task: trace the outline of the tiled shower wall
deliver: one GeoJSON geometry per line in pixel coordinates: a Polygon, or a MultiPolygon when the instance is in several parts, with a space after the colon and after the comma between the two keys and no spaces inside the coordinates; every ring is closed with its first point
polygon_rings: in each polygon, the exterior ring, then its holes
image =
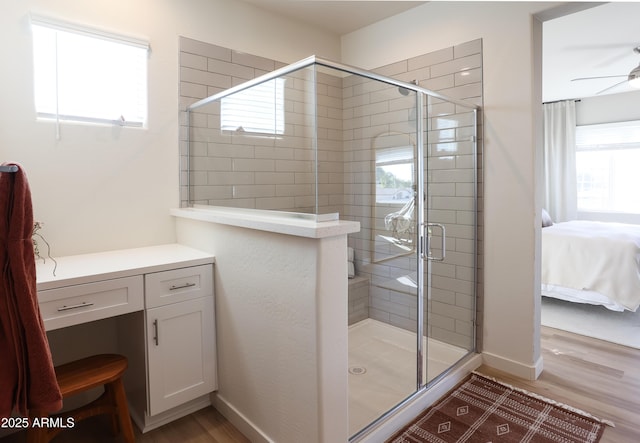
{"type": "MultiPolygon", "coordinates": [[[[472,324],[473,312],[482,308],[482,153],[482,136],[479,122],[477,166],[473,157],[471,136],[475,117],[470,109],[429,97],[427,102],[428,128],[425,139],[428,221],[446,225],[446,261],[431,263],[431,290],[426,290],[425,319],[428,336],[469,349],[472,345],[474,328],[479,332],[480,325],[472,324]],[[477,190],[473,185],[476,173],[479,181],[477,190]],[[473,198],[476,190],[478,194],[477,206],[473,198]],[[475,232],[476,215],[479,228],[475,232]],[[478,298],[474,301],[474,288],[478,298]]],[[[415,279],[416,266],[415,257],[411,255],[390,260],[377,260],[375,248],[371,240],[382,224],[384,215],[394,209],[370,211],[374,200],[374,154],[371,148],[375,143],[375,138],[386,131],[409,133],[415,128],[415,117],[398,94],[391,98],[375,97],[370,89],[380,86],[354,78],[358,86],[351,86],[345,78],[345,91],[345,218],[360,221],[361,232],[350,236],[350,246],[355,248],[357,273],[371,279],[369,317],[415,331],[417,317],[415,297],[398,288],[397,278],[406,282],[415,279]],[[388,111],[381,114],[384,105],[388,111]]],[[[480,39],[388,65],[374,71],[387,76],[415,83],[430,90],[477,105],[482,105],[482,43],[480,39]]],[[[439,230],[434,230],[433,244],[439,244],[439,230]]]]}
{"type": "MultiPolygon", "coordinates": [[[[411,108],[412,102],[387,85],[353,76],[347,76],[322,68],[317,71],[318,169],[318,213],[339,212],[342,218],[361,222],[361,232],[350,235],[349,245],[354,247],[357,273],[370,279],[369,316],[410,330],[415,330],[415,297],[394,289],[386,282],[416,272],[415,258],[409,256],[384,264],[374,260],[373,231],[383,223],[382,217],[396,208],[372,210],[375,197],[375,160],[372,147],[376,136],[385,131],[411,132],[415,125],[415,112],[411,108]]],[[[191,172],[194,186],[191,202],[223,206],[235,198],[234,206],[304,212],[313,212],[314,191],[311,125],[303,116],[312,102],[309,96],[309,73],[297,73],[287,80],[286,132],[284,137],[262,139],[223,135],[214,126],[219,119],[215,109],[199,109],[200,116],[193,116],[191,172]]],[[[472,124],[470,114],[450,104],[431,99],[427,103],[429,115],[443,115],[430,119],[427,137],[429,154],[429,219],[447,224],[447,263],[432,263],[432,288],[429,294],[427,324],[431,336],[453,344],[469,347],[472,340],[474,262],[472,184],[474,172],[469,141],[463,141],[472,124]],[[453,130],[455,141],[450,139],[453,130]]],[[[184,38],[180,39],[180,84],[182,184],[186,178],[187,148],[186,107],[191,103],[282,66],[279,62],[184,38]]],[[[378,73],[405,81],[415,81],[422,87],[478,105],[482,103],[482,54],[481,39],[381,67],[378,73]]],[[[478,189],[478,258],[482,257],[482,185],[478,189]]],[[[477,279],[478,309],[482,307],[481,260],[477,279]]],[[[187,206],[189,198],[185,185],[181,190],[182,205],[187,206]]],[[[480,180],[482,175],[480,166],[477,171],[480,180]]],[[[482,164],[480,151],[477,165],[482,164]]]]}
{"type": "MultiPolygon", "coordinates": [[[[205,105],[189,113],[191,132],[188,134],[186,111],[182,115],[181,140],[182,206],[187,206],[190,201],[196,204],[314,213],[340,212],[342,205],[343,184],[341,90],[341,78],[306,69],[285,76],[285,132],[281,135],[259,135],[220,130],[220,101],[205,105]],[[188,195],[186,171],[190,161],[191,196],[188,195]],[[191,141],[191,155],[188,159],[188,136],[191,141]],[[311,110],[315,107],[317,111],[317,133],[315,115],[311,110]]],[[[283,65],[275,61],[196,41],[182,37],[180,41],[181,76],[180,81],[181,110],[199,100],[274,70],[283,65]]]]}

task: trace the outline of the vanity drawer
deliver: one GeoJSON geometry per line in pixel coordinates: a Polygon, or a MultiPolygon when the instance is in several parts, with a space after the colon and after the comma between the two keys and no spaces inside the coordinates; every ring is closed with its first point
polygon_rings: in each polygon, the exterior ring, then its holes
{"type": "Polygon", "coordinates": [[[143,279],[141,275],[121,278],[39,291],[38,296],[40,310],[46,330],[51,330],[115,316],[144,309],[143,279]]]}
{"type": "Polygon", "coordinates": [[[204,265],[177,269],[149,274],[145,274],[145,301],[147,309],[206,296],[213,296],[213,265],[204,265]]]}

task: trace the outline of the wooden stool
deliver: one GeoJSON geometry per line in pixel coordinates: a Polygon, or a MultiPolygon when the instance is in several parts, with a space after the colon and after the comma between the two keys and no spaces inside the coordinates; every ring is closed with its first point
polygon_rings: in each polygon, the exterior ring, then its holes
{"type": "MultiPolygon", "coordinates": [[[[110,413],[114,435],[121,431],[125,441],[129,443],[135,443],[134,433],[129,414],[126,396],[123,383],[121,378],[128,365],[126,357],[112,354],[101,354],[74,361],[55,368],[56,377],[62,394],[63,399],[98,386],[104,385],[105,391],[99,398],[84,406],[53,417],[63,417],[60,421],[64,424],[67,417],[73,417],[75,423],[92,416],[110,413]]],[[[27,443],[44,443],[48,442],[64,429],[47,426],[31,426],[27,433],[27,443]]],[[[35,418],[42,421],[42,417],[48,417],[47,412],[37,411],[31,411],[30,418],[32,425],[35,418]]]]}

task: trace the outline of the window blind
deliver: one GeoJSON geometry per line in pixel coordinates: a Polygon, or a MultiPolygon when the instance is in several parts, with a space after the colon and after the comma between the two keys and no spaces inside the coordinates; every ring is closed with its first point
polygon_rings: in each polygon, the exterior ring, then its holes
{"type": "Polygon", "coordinates": [[[221,102],[221,130],[278,135],[284,133],[284,79],[278,78],[257,85],[224,98],[221,102]]]}

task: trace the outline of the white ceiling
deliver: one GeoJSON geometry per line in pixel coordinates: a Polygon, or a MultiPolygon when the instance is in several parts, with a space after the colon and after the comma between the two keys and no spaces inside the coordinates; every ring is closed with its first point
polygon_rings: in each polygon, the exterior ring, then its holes
{"type": "MultiPolygon", "coordinates": [[[[640,2],[613,2],[594,7],[543,23],[543,101],[591,97],[597,95],[601,91],[625,80],[625,77],[592,80],[570,81],[575,78],[599,76],[626,75],[640,64],[640,55],[632,51],[634,47],[640,46],[640,2]]],[[[599,95],[612,94],[633,91],[626,82],[599,95]]]]}
{"type": "Polygon", "coordinates": [[[343,35],[425,3],[425,1],[402,1],[398,0],[386,1],[373,1],[359,0],[343,1],[321,0],[243,0],[261,8],[334,33],[339,35],[343,35]]]}
{"type": "MultiPolygon", "coordinates": [[[[626,75],[640,63],[640,55],[633,52],[633,48],[640,45],[640,2],[613,2],[604,4],[594,3],[594,6],[582,11],[544,22],[543,33],[543,101],[579,98],[632,91],[626,84],[601,92],[605,89],[624,80],[625,77],[593,80],[570,81],[575,78],[616,75],[626,75]]],[[[360,0],[344,1],[318,0],[243,0],[258,7],[337,34],[343,35],[425,3],[424,1],[364,1],[360,0]]],[[[499,3],[494,3],[495,7],[499,7],[499,3]]]]}

